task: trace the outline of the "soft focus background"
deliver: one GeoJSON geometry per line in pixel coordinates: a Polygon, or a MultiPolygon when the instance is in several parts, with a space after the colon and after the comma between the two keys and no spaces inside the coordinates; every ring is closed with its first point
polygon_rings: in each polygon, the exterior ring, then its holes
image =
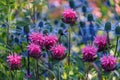
{"type": "MultiPolygon", "coordinates": [[[[41,31],[43,32],[47,30],[47,31],[55,34],[59,37],[59,31],[62,30],[64,34],[62,38],[63,43],[67,48],[67,40],[66,38],[68,33],[67,32],[69,25],[63,23],[61,19],[62,17],[62,13],[65,9],[70,8],[71,8],[77,12],[77,22],[76,24],[72,26],[72,30],[71,34],[72,38],[71,43],[71,47],[72,58],[71,60],[72,64],[73,65],[69,66],[66,64],[66,59],[62,61],[61,62],[61,69],[60,67],[61,75],[61,80],[84,80],[85,71],[86,67],[88,70],[88,66],[84,66],[89,64],[82,61],[81,48],[86,44],[90,37],[90,31],[87,27],[86,29],[86,34],[84,35],[83,36],[84,30],[82,31],[80,22],[84,22],[86,26],[89,27],[90,23],[87,16],[92,13],[93,17],[92,26],[94,26],[94,30],[93,33],[100,34],[104,34],[104,31],[105,23],[109,21],[110,22],[112,27],[110,33],[109,31],[109,36],[111,41],[112,47],[110,50],[110,54],[114,54],[116,43],[116,36],[114,30],[116,26],[116,25],[120,25],[119,20],[120,22],[120,0],[0,0],[0,80],[9,80],[10,74],[7,65],[6,61],[6,57],[9,53],[14,52],[16,52],[22,55],[24,59],[21,61],[23,62],[22,69],[17,71],[17,80],[29,80],[25,78],[24,77],[24,76],[26,72],[27,65],[27,61],[26,56],[27,58],[27,53],[26,47],[28,43],[27,42],[27,34],[33,31],[41,31]]],[[[45,72],[44,66],[40,66],[41,79],[39,80],[52,80],[48,78],[51,77],[53,78],[56,73],[57,73],[56,66],[57,65],[53,66],[55,67],[51,66],[47,69],[48,71],[49,72],[45,72]]],[[[108,79],[103,79],[106,80],[120,80],[120,65],[119,63],[118,68],[118,69],[113,72],[109,73],[101,73],[106,76],[107,76],[108,79]]],[[[95,70],[91,65],[90,67],[91,69],[88,74],[89,80],[98,80],[96,71],[95,70]]],[[[34,78],[34,63],[32,58],[31,61],[31,72],[33,76],[30,80],[35,80],[34,78]]],[[[120,42],[119,42],[118,46],[118,50],[117,54],[120,54],[120,42]]],[[[118,57],[118,62],[120,62],[120,55],[118,57]]],[[[48,59],[46,56],[45,58],[46,62],[48,59]]],[[[99,61],[95,63],[100,63],[99,61]]],[[[49,55],[44,55],[47,56],[49,55]]]]}

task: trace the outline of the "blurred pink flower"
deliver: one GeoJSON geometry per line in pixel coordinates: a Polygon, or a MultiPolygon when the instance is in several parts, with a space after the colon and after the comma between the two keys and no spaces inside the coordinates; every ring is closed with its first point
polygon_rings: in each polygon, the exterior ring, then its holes
{"type": "Polygon", "coordinates": [[[13,53],[15,54],[9,54],[11,55],[7,56],[7,61],[11,70],[16,70],[20,68],[21,66],[21,58],[22,60],[21,56],[17,55],[17,53],[13,53]]]}
{"type": "Polygon", "coordinates": [[[50,49],[52,53],[52,57],[57,60],[59,60],[63,59],[64,56],[65,58],[65,52],[66,48],[61,44],[59,45],[57,45],[53,47],[50,49]]]}
{"type": "Polygon", "coordinates": [[[116,3],[115,9],[118,15],[120,15],[120,6],[117,4],[116,3]]]}
{"type": "Polygon", "coordinates": [[[98,47],[98,51],[100,51],[105,50],[107,42],[107,36],[105,35],[101,36],[103,35],[97,35],[94,40],[94,44],[98,47]]]}
{"type": "Polygon", "coordinates": [[[48,1],[50,5],[54,5],[56,7],[60,6],[62,4],[62,0],[48,0],[48,1]]]}
{"type": "Polygon", "coordinates": [[[48,49],[49,49],[57,43],[58,39],[56,35],[47,35],[43,38],[45,39],[44,42],[44,46],[48,49]]]}
{"type": "Polygon", "coordinates": [[[109,55],[105,55],[101,58],[100,59],[102,66],[102,68],[106,71],[110,71],[114,70],[117,63],[117,58],[113,57],[115,56],[109,55]]]}
{"type": "Polygon", "coordinates": [[[97,53],[97,48],[94,46],[87,45],[87,47],[86,45],[83,49],[82,47],[82,52],[84,61],[85,61],[89,62],[94,61],[95,58],[97,53]]]}
{"type": "Polygon", "coordinates": [[[64,17],[62,18],[63,22],[64,22],[68,24],[72,24],[76,22],[77,18],[77,15],[75,11],[72,10],[74,9],[66,9],[65,11],[64,9],[62,16],[64,17]]]}
{"type": "Polygon", "coordinates": [[[91,2],[90,1],[89,5],[92,9],[92,14],[96,16],[98,18],[99,18],[103,15],[102,14],[99,7],[97,7],[97,5],[95,3],[91,2]]]}
{"type": "Polygon", "coordinates": [[[100,18],[102,15],[103,14],[99,11],[101,10],[97,10],[95,8],[92,12],[93,16],[94,15],[98,18],[100,18]]]}
{"type": "Polygon", "coordinates": [[[120,0],[114,0],[116,4],[119,4],[120,2],[120,0]]]}
{"type": "Polygon", "coordinates": [[[43,34],[42,34],[38,32],[33,32],[29,35],[29,39],[32,40],[30,41],[41,46],[42,48],[44,40],[43,34]]]}
{"type": "Polygon", "coordinates": [[[29,51],[29,56],[34,57],[32,58],[36,59],[40,58],[41,54],[41,50],[40,46],[37,45],[33,43],[31,43],[27,46],[29,51]]]}

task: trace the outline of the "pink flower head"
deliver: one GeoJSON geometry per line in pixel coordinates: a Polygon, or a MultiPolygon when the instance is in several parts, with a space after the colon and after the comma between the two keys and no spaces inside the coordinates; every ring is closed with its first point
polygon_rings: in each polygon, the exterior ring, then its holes
{"type": "Polygon", "coordinates": [[[75,11],[72,10],[74,9],[68,9],[64,10],[64,11],[62,15],[64,17],[62,18],[63,22],[67,23],[68,24],[74,24],[76,22],[77,18],[77,16],[75,15],[77,15],[75,11]]]}
{"type": "Polygon", "coordinates": [[[115,56],[109,55],[105,55],[101,58],[100,59],[102,66],[102,68],[106,71],[110,71],[114,70],[117,63],[117,58],[113,57],[115,56]]]}
{"type": "Polygon", "coordinates": [[[63,59],[66,55],[65,56],[65,51],[66,49],[63,45],[59,44],[61,45],[57,45],[51,48],[52,56],[54,59],[59,60],[63,59]]]}
{"type": "Polygon", "coordinates": [[[82,52],[84,61],[90,62],[94,60],[96,56],[97,50],[98,49],[94,46],[90,46],[89,45],[85,46],[83,49],[82,47],[82,52]]]}
{"type": "Polygon", "coordinates": [[[21,56],[20,56],[15,53],[13,54],[9,54],[11,55],[7,56],[7,61],[11,70],[16,70],[20,68],[21,66],[21,58],[22,60],[21,56]]]}
{"type": "Polygon", "coordinates": [[[100,36],[102,35],[97,35],[94,40],[94,44],[98,47],[98,51],[101,51],[105,49],[107,42],[107,36],[106,35],[100,36]]]}
{"type": "Polygon", "coordinates": [[[44,39],[43,34],[42,34],[38,32],[32,32],[29,36],[29,38],[32,42],[41,46],[43,46],[44,39]]]}
{"type": "Polygon", "coordinates": [[[34,59],[38,59],[39,58],[41,54],[41,50],[40,46],[37,45],[33,43],[31,43],[28,45],[29,55],[30,56],[34,58],[34,59]]]}
{"type": "Polygon", "coordinates": [[[47,49],[49,49],[57,43],[58,39],[56,35],[46,35],[45,38],[44,44],[47,49]]]}

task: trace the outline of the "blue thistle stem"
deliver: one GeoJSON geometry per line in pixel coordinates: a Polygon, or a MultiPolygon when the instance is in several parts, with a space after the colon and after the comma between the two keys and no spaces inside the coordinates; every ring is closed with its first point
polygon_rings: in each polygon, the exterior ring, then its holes
{"type": "Polygon", "coordinates": [[[110,44],[109,33],[107,30],[107,49],[109,53],[110,44]]]}
{"type": "MultiPolygon", "coordinates": [[[[30,75],[30,62],[29,51],[26,53],[28,54],[27,57],[27,63],[28,61],[27,67],[28,65],[27,70],[27,75],[30,75]]],[[[27,44],[29,42],[28,35],[29,34],[26,34],[27,38],[27,44]]]]}
{"type": "Polygon", "coordinates": [[[114,56],[116,56],[117,52],[118,45],[119,39],[119,38],[117,35],[116,44],[114,56]]]}

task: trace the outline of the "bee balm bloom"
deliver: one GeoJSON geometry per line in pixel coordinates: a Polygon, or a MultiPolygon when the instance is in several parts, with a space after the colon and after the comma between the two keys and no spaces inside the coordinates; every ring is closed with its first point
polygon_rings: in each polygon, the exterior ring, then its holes
{"type": "Polygon", "coordinates": [[[62,15],[63,16],[62,21],[68,24],[74,24],[76,21],[77,19],[75,10],[74,12],[73,9],[67,9],[66,11],[65,9],[62,15]]]}
{"type": "Polygon", "coordinates": [[[97,49],[96,47],[92,46],[84,46],[86,47],[82,48],[82,52],[84,61],[85,61],[89,62],[94,61],[95,57],[96,57],[97,49]]]}
{"type": "Polygon", "coordinates": [[[44,39],[43,34],[42,34],[38,32],[33,32],[29,35],[29,39],[32,40],[30,41],[41,46],[43,46],[44,39]]]}
{"type": "Polygon", "coordinates": [[[53,35],[47,35],[43,38],[45,39],[44,44],[47,49],[49,49],[56,44],[58,40],[57,36],[53,35]]]}
{"type": "Polygon", "coordinates": [[[41,55],[41,50],[40,46],[37,45],[33,43],[31,43],[28,45],[29,55],[30,56],[34,58],[34,59],[38,59],[41,55]]]}
{"type": "Polygon", "coordinates": [[[114,70],[117,63],[117,59],[113,56],[109,55],[105,55],[101,58],[100,59],[102,66],[102,68],[106,71],[110,71],[114,70]]]}
{"type": "Polygon", "coordinates": [[[97,35],[94,40],[94,44],[98,47],[98,51],[101,51],[105,49],[106,48],[107,40],[107,36],[106,35],[100,36],[102,35],[97,35]]]}
{"type": "Polygon", "coordinates": [[[9,54],[11,55],[7,56],[7,61],[11,70],[16,70],[20,68],[21,66],[21,58],[22,60],[21,56],[20,56],[15,53],[13,54],[9,54]]]}
{"type": "Polygon", "coordinates": [[[63,59],[66,55],[65,56],[65,51],[66,49],[63,45],[59,44],[61,45],[57,45],[51,48],[52,56],[54,59],[59,60],[63,59]]]}

